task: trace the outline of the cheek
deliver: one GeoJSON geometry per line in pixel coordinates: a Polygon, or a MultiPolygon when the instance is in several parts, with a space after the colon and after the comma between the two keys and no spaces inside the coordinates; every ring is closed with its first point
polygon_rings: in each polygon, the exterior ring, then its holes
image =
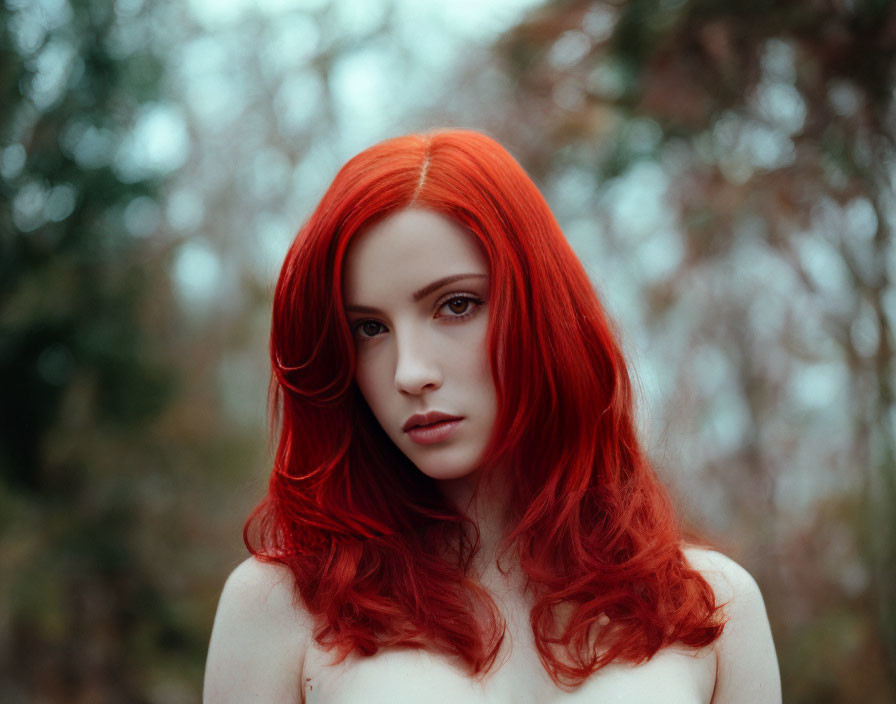
{"type": "Polygon", "coordinates": [[[493,376],[488,352],[487,345],[483,343],[479,358],[479,383],[482,390],[482,396],[485,414],[489,419],[492,424],[496,421],[498,407],[496,383],[493,376]]]}
{"type": "Polygon", "coordinates": [[[384,410],[384,402],[386,398],[386,391],[384,387],[384,376],[376,371],[376,366],[368,360],[361,360],[359,355],[355,372],[355,381],[369,407],[380,422],[383,421],[382,414],[384,410]]]}
{"type": "Polygon", "coordinates": [[[472,347],[475,355],[471,368],[476,369],[477,383],[484,389],[490,390],[491,395],[495,395],[495,387],[494,380],[492,375],[487,342],[485,336],[485,331],[483,330],[481,335],[477,340],[476,345],[472,347]]]}

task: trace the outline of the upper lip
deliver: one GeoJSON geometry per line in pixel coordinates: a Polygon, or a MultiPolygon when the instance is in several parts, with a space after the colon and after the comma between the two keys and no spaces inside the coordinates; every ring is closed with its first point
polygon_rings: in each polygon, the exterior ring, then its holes
{"type": "Polygon", "coordinates": [[[437,411],[433,411],[423,414],[415,414],[406,421],[401,429],[406,432],[416,426],[427,425],[442,421],[459,419],[460,417],[437,411]]]}

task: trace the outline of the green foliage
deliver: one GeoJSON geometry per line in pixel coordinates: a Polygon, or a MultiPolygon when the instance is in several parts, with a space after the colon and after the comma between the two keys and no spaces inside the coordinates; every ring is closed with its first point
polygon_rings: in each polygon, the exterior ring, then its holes
{"type": "Polygon", "coordinates": [[[144,308],[164,266],[159,254],[129,232],[126,209],[137,197],[154,197],[161,182],[154,176],[135,175],[122,160],[122,148],[141,106],[158,98],[162,62],[146,50],[115,46],[115,34],[120,28],[119,8],[110,0],[71,2],[10,2],[0,7],[0,168],[0,501],[3,529],[0,539],[3,573],[0,601],[8,605],[0,632],[0,700],[32,700],[39,696],[56,700],[131,701],[143,699],[146,663],[172,653],[203,648],[186,629],[187,620],[172,616],[158,570],[141,550],[141,520],[152,515],[137,487],[145,484],[150,455],[143,436],[173,396],[176,377],[147,326],[144,308]]]}

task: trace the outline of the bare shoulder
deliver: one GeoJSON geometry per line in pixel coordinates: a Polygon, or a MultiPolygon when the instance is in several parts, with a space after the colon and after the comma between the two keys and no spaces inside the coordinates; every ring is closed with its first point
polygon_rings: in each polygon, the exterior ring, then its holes
{"type": "Polygon", "coordinates": [[[291,571],[281,565],[266,563],[253,557],[240,564],[227,579],[220,598],[211,637],[206,667],[203,700],[208,704],[255,700],[260,701],[299,702],[301,698],[301,679],[304,656],[311,639],[312,627],[311,620],[296,598],[291,571]]]}
{"type": "Polygon", "coordinates": [[[232,603],[242,609],[249,609],[256,616],[266,615],[278,617],[300,618],[302,614],[296,602],[293,577],[289,569],[280,564],[266,562],[251,556],[235,568],[226,581],[219,606],[228,606],[232,603]]]}
{"type": "Polygon", "coordinates": [[[695,546],[687,546],[682,550],[688,563],[704,577],[713,589],[718,603],[724,604],[734,600],[762,598],[759,588],[755,580],[749,572],[736,562],[722,553],[706,548],[695,546]]]}
{"type": "Polygon", "coordinates": [[[753,576],[735,561],[716,551],[690,546],[683,549],[687,562],[704,577],[714,591],[717,603],[722,605],[727,621],[722,636],[714,643],[717,660],[716,685],[711,704],[737,704],[751,702],[777,704],[781,702],[781,687],[779,669],[769,622],[761,592],[753,576]]]}

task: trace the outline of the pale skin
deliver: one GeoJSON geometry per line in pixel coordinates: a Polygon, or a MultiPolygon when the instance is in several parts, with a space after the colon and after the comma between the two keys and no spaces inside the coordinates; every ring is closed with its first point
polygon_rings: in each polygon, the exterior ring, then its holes
{"type": "Polygon", "coordinates": [[[209,649],[204,692],[205,703],[258,702],[337,704],[356,702],[391,704],[453,702],[562,703],[752,704],[781,702],[780,676],[767,615],[757,584],[744,569],[720,553],[691,547],[685,549],[686,558],[710,583],[729,620],[721,637],[701,651],[671,646],[641,665],[613,664],[594,674],[577,689],[558,689],[539,662],[528,620],[529,608],[518,569],[504,574],[495,568],[496,548],[507,527],[499,481],[472,490],[490,469],[477,465],[495,418],[495,398],[485,348],[488,301],[488,265],[472,235],[444,217],[418,209],[391,215],[353,242],[347,254],[344,296],[347,306],[363,306],[364,310],[346,309],[358,343],[358,385],[384,430],[421,471],[437,480],[446,495],[478,522],[482,541],[475,566],[479,580],[490,590],[507,623],[507,634],[495,667],[484,679],[470,679],[460,663],[425,651],[389,650],[367,658],[354,656],[337,666],[312,638],[314,623],[294,595],[292,576],[286,568],[249,558],[228,578],[220,600],[209,649]],[[416,444],[401,428],[410,415],[435,409],[464,419],[453,435],[444,442],[428,445],[416,444]],[[445,277],[469,275],[415,296],[445,277]]]}

